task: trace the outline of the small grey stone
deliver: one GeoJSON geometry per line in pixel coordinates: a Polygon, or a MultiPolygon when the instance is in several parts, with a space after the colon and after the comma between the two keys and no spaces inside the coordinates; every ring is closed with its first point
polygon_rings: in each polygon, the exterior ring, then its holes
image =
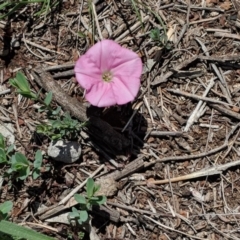
{"type": "Polygon", "coordinates": [[[55,140],[51,142],[48,148],[48,156],[54,159],[54,160],[66,163],[72,163],[78,160],[81,154],[81,145],[77,142],[71,142],[64,140],[55,140]]]}

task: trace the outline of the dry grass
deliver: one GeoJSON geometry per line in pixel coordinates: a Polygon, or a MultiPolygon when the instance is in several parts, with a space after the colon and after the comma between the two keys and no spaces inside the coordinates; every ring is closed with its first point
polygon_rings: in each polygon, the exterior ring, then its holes
{"type": "Polygon", "coordinates": [[[141,90],[135,102],[126,106],[111,108],[106,111],[93,109],[119,133],[124,141],[132,142],[126,149],[115,153],[103,144],[98,137],[88,139],[82,132],[79,137],[83,150],[81,159],[73,164],[65,165],[54,162],[45,155],[45,164],[50,163],[53,170],[43,174],[37,181],[29,178],[22,184],[16,183],[10,187],[5,180],[0,189],[0,203],[11,199],[14,203],[11,219],[60,239],[67,239],[68,234],[72,235],[72,239],[78,239],[79,228],[62,223],[64,217],[60,217],[63,210],[67,212],[75,203],[72,197],[74,188],[80,193],[84,191],[84,182],[88,176],[105,179],[102,189],[109,200],[102,212],[96,209],[92,213],[92,230],[99,238],[85,235],[85,239],[178,239],[240,239],[240,216],[239,139],[239,122],[240,118],[239,93],[240,44],[238,16],[239,6],[237,1],[220,0],[192,1],[96,1],[92,2],[71,0],[63,2],[49,15],[38,18],[34,17],[35,7],[30,5],[17,17],[7,22],[1,21],[0,30],[2,51],[9,51],[1,57],[0,124],[12,123],[14,127],[15,144],[18,150],[32,158],[37,149],[46,151],[49,141],[34,134],[36,125],[46,117],[37,112],[33,102],[17,97],[7,80],[21,68],[30,80],[33,89],[37,91],[41,88],[33,77],[32,69],[37,67],[47,71],[64,90],[65,94],[78,100],[79,106],[86,108],[87,104],[83,98],[83,91],[76,83],[73,72],[73,65],[79,55],[84,54],[88,48],[101,39],[109,38],[138,53],[142,58],[145,68],[142,78],[141,90]],[[150,39],[150,32],[156,28],[167,35],[168,41],[164,38],[158,42],[150,39]],[[18,47],[8,44],[15,41],[21,45],[18,47]],[[43,211],[38,207],[42,205],[48,207],[43,211]]]}

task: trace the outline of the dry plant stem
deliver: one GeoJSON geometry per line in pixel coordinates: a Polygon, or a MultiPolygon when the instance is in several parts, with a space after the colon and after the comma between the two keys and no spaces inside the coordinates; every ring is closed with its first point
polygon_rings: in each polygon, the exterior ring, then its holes
{"type": "MultiPolygon", "coordinates": [[[[135,24],[131,27],[130,26],[130,30],[125,31],[124,33],[117,38],[114,40],[118,42],[120,41],[124,38],[131,32],[135,31],[142,23],[140,22],[138,22],[135,24]]],[[[147,16],[143,18],[142,21],[144,23],[149,20],[150,16],[147,16]]]]}
{"type": "Polygon", "coordinates": [[[230,105],[230,106],[232,105],[227,103],[217,100],[216,100],[212,98],[201,96],[199,96],[195,94],[188,93],[183,91],[172,89],[165,89],[169,92],[180,95],[191,98],[196,100],[200,100],[205,101],[211,103],[225,105],[229,106],[230,105]]]}
{"type": "MultiPolygon", "coordinates": [[[[184,132],[187,132],[194,123],[195,122],[197,121],[200,116],[199,115],[199,111],[203,103],[203,102],[204,101],[200,100],[197,105],[196,107],[189,118],[186,125],[184,129],[184,132]]],[[[203,94],[203,98],[204,96],[205,98],[210,90],[214,85],[215,84],[214,79],[211,79],[208,85],[203,94]]]]}
{"type": "Polygon", "coordinates": [[[32,74],[34,78],[41,87],[47,92],[52,92],[53,94],[53,99],[62,106],[63,106],[66,111],[71,112],[69,113],[80,120],[80,121],[85,122],[89,119],[88,118],[86,114],[86,107],[82,106],[77,100],[67,95],[64,91],[56,81],[54,81],[50,73],[47,72],[39,68],[34,70],[36,71],[32,73],[32,74]]]}
{"type": "Polygon", "coordinates": [[[18,116],[17,109],[15,104],[12,105],[14,115],[17,128],[19,135],[20,138],[22,138],[22,134],[21,130],[19,126],[18,120],[18,116]]]}
{"type": "Polygon", "coordinates": [[[240,114],[236,112],[235,112],[223,107],[216,104],[209,104],[211,103],[207,104],[212,107],[218,111],[226,115],[234,118],[240,120],[240,114]]]}
{"type": "Polygon", "coordinates": [[[224,171],[232,167],[240,165],[240,160],[238,160],[233,162],[232,162],[221,165],[217,165],[209,168],[203,169],[199,171],[189,174],[182,176],[169,179],[159,180],[148,182],[147,181],[143,182],[137,182],[136,181],[135,186],[143,185],[147,185],[148,183],[157,185],[160,184],[171,183],[175,182],[184,181],[201,177],[205,177],[213,175],[221,174],[224,171]]]}
{"type": "Polygon", "coordinates": [[[65,56],[65,54],[63,53],[58,52],[51,49],[49,49],[38,44],[34,43],[30,41],[25,38],[23,38],[23,41],[28,44],[40,49],[48,52],[57,53],[57,54],[65,56]]]}
{"type": "MultiPolygon", "coordinates": [[[[193,56],[188,59],[187,59],[178,65],[173,69],[176,71],[178,71],[185,67],[186,67],[197,59],[199,57],[196,55],[194,56],[193,56]]],[[[168,78],[172,76],[174,73],[174,71],[170,71],[168,72],[162,77],[158,80],[155,80],[155,81],[151,83],[152,86],[157,85],[161,83],[167,82],[168,78]]]]}
{"type": "Polygon", "coordinates": [[[219,62],[223,63],[229,61],[239,61],[240,59],[240,55],[231,55],[215,56],[206,56],[200,55],[199,54],[198,59],[203,60],[212,61],[219,62]]]}
{"type": "Polygon", "coordinates": [[[206,240],[207,240],[206,238],[202,238],[194,236],[191,235],[181,231],[175,229],[165,225],[149,217],[144,215],[145,218],[153,222],[159,226],[164,229],[167,229],[171,231],[176,232],[182,235],[189,237],[191,239],[206,240]]]}
{"type": "Polygon", "coordinates": [[[131,162],[125,166],[123,170],[119,171],[119,170],[113,172],[103,177],[104,179],[107,178],[112,178],[117,181],[118,180],[131,174],[132,173],[137,172],[144,167],[144,162],[143,160],[144,156],[140,156],[140,157],[131,162]]]}
{"type": "MultiPolygon", "coordinates": [[[[83,187],[86,185],[88,179],[84,179],[86,180],[84,181],[79,185],[72,190],[67,196],[60,201],[58,205],[64,204],[76,193],[83,187]]],[[[102,165],[90,175],[89,178],[92,178],[101,171],[104,167],[104,165],[102,165]]]]}
{"type": "MultiPolygon", "coordinates": [[[[70,69],[74,68],[75,64],[76,63],[68,63],[60,65],[59,65],[47,67],[46,66],[45,71],[52,71],[65,69],[72,68],[70,69]]],[[[74,72],[72,69],[73,73],[74,73],[74,72]]]]}
{"type": "Polygon", "coordinates": [[[103,38],[99,24],[98,17],[96,11],[95,5],[92,1],[92,8],[95,20],[98,32],[100,39],[103,40],[103,38]]]}
{"type": "MultiPolygon", "coordinates": [[[[231,98],[229,89],[227,88],[227,84],[224,77],[223,77],[221,73],[218,69],[216,65],[217,64],[212,63],[209,65],[211,65],[214,71],[219,79],[223,85],[224,86],[220,86],[223,93],[225,93],[225,96],[229,104],[233,104],[231,98]]],[[[210,56],[209,52],[204,44],[200,39],[196,38],[195,38],[198,43],[199,43],[203,50],[206,56],[210,56]]]]}
{"type": "Polygon", "coordinates": [[[215,32],[214,35],[216,37],[223,37],[230,38],[238,40],[240,40],[240,36],[238,34],[234,34],[219,32],[215,32]]]}
{"type": "Polygon", "coordinates": [[[172,215],[170,214],[154,213],[153,212],[140,209],[129,206],[123,205],[118,203],[114,203],[109,201],[108,200],[107,205],[109,205],[120,208],[125,210],[134,212],[142,214],[145,214],[153,216],[161,217],[165,216],[166,217],[172,217],[172,215]]]}
{"type": "MultiPolygon", "coordinates": [[[[190,5],[191,9],[207,10],[208,11],[224,12],[224,10],[220,8],[206,7],[201,6],[203,7],[201,7],[193,5],[190,5]]],[[[176,4],[175,6],[174,4],[174,8],[182,8],[186,9],[189,7],[185,5],[180,5],[176,4]]]]}
{"type": "Polygon", "coordinates": [[[195,154],[197,155],[180,156],[172,156],[164,158],[159,158],[156,160],[152,161],[148,163],[145,163],[145,168],[146,168],[158,162],[178,161],[191,160],[201,158],[212,155],[228,147],[228,143],[224,143],[223,145],[219,147],[209,151],[205,153],[195,154]]]}

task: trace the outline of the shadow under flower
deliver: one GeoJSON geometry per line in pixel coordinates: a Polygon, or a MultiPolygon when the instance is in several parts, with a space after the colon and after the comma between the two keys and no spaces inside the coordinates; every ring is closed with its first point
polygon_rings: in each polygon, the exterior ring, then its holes
{"type": "Polygon", "coordinates": [[[89,118],[88,132],[90,136],[92,142],[97,145],[109,154],[113,156],[120,155],[137,156],[143,146],[143,137],[145,136],[145,132],[139,129],[147,129],[147,122],[144,117],[138,111],[135,115],[131,104],[127,104],[120,106],[105,108],[100,108],[92,106],[87,109],[87,115],[89,118]],[[133,114],[135,116],[131,119],[133,114]]]}

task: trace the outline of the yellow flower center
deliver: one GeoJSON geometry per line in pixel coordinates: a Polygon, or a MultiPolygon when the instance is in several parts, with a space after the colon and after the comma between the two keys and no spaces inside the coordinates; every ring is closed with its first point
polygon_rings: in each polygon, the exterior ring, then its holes
{"type": "Polygon", "coordinates": [[[104,73],[103,71],[102,77],[103,81],[108,82],[110,82],[112,79],[112,73],[109,71],[105,71],[104,73]]]}

